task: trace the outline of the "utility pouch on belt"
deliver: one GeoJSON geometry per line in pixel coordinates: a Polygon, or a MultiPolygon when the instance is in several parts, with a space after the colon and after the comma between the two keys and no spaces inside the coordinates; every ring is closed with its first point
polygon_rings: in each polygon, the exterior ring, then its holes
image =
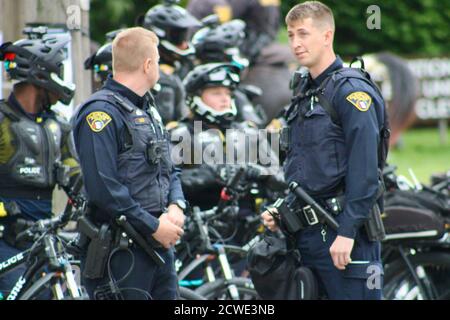
{"type": "Polygon", "coordinates": [[[83,216],[78,219],[78,229],[80,233],[86,235],[90,240],[88,247],[86,259],[85,269],[83,273],[84,277],[91,279],[97,279],[103,277],[106,265],[108,260],[112,245],[112,233],[108,224],[102,224],[99,230],[86,216],[83,216]]]}
{"type": "MultiPolygon", "coordinates": [[[[369,213],[367,221],[365,223],[365,227],[366,231],[369,241],[380,241],[385,240],[386,234],[383,222],[381,216],[380,206],[376,203],[372,209],[369,213]]],[[[383,180],[381,171],[379,169],[379,186],[376,198],[382,200],[383,195],[386,189],[385,185],[383,180]]]]}
{"type": "Polygon", "coordinates": [[[304,226],[302,222],[296,212],[289,207],[285,200],[280,198],[274,203],[273,207],[277,209],[278,213],[280,214],[281,220],[283,225],[290,234],[293,234],[300,230],[304,228],[304,226]]]}
{"type": "Polygon", "coordinates": [[[378,205],[376,203],[373,208],[369,213],[369,215],[367,220],[365,224],[365,227],[369,241],[379,241],[384,240],[386,235],[384,225],[381,217],[381,213],[378,205]]]}

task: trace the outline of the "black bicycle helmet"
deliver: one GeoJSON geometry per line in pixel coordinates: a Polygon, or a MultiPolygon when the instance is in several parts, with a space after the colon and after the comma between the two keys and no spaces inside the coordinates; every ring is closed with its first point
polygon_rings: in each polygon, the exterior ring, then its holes
{"type": "Polygon", "coordinates": [[[112,74],[112,44],[113,43],[109,42],[100,47],[97,51],[84,61],[84,66],[86,70],[90,69],[94,71],[95,80],[104,83],[109,75],[112,74]]]}
{"type": "Polygon", "coordinates": [[[143,25],[146,28],[154,32],[160,38],[160,55],[163,62],[172,64],[175,61],[179,61],[187,57],[195,54],[195,49],[188,41],[188,32],[190,28],[194,28],[201,27],[201,23],[185,9],[175,4],[179,1],[171,0],[166,0],[163,4],[155,6],[149,9],[144,18],[143,25]],[[180,49],[176,47],[184,42],[188,42],[188,48],[184,49],[180,49]]]}
{"type": "Polygon", "coordinates": [[[75,88],[75,84],[64,82],[64,67],[63,62],[66,58],[66,54],[64,49],[70,41],[68,37],[64,35],[41,34],[42,38],[24,39],[19,40],[14,43],[6,42],[0,46],[0,60],[4,61],[5,70],[10,78],[19,82],[27,82],[43,88],[57,95],[60,101],[64,104],[68,105],[74,96],[75,88]]]}
{"type": "Polygon", "coordinates": [[[112,42],[119,33],[125,29],[119,29],[108,32],[106,35],[107,42],[88,58],[84,61],[84,66],[86,70],[94,70],[95,80],[104,83],[110,74],[112,74],[112,42]]]}
{"type": "Polygon", "coordinates": [[[196,51],[196,56],[202,63],[223,62],[229,62],[242,69],[248,66],[248,60],[240,55],[239,47],[245,39],[245,22],[236,19],[220,25],[212,25],[201,29],[194,34],[192,41],[196,51]]]}
{"type": "Polygon", "coordinates": [[[240,82],[239,68],[232,64],[226,63],[212,63],[210,64],[200,65],[194,68],[192,71],[188,73],[183,82],[186,89],[187,103],[190,109],[197,115],[211,123],[222,125],[228,124],[235,119],[237,112],[234,100],[233,98],[230,110],[220,111],[215,110],[202,101],[201,94],[205,88],[214,87],[226,87],[234,90],[240,82]]]}

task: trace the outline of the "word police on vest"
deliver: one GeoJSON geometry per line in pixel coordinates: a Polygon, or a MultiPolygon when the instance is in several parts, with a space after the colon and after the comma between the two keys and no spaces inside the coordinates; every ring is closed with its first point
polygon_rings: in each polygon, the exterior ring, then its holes
{"type": "Polygon", "coordinates": [[[20,168],[19,169],[19,174],[22,175],[40,175],[41,173],[41,167],[22,167],[20,168]]]}

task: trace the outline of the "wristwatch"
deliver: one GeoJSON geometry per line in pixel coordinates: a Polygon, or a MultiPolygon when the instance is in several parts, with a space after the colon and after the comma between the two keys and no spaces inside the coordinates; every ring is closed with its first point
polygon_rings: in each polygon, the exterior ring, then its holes
{"type": "Polygon", "coordinates": [[[180,200],[176,200],[170,204],[174,204],[178,206],[181,210],[185,211],[187,207],[186,202],[186,201],[179,199],[180,200]]]}

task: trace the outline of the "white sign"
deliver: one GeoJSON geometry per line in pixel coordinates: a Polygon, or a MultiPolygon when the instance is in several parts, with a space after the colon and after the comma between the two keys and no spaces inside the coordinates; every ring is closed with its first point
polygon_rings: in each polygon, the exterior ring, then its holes
{"type": "Polygon", "coordinates": [[[408,61],[409,66],[412,71],[419,81],[421,96],[418,100],[416,106],[416,114],[421,119],[446,119],[450,118],[450,59],[446,58],[436,58],[434,59],[418,59],[408,61]]]}

